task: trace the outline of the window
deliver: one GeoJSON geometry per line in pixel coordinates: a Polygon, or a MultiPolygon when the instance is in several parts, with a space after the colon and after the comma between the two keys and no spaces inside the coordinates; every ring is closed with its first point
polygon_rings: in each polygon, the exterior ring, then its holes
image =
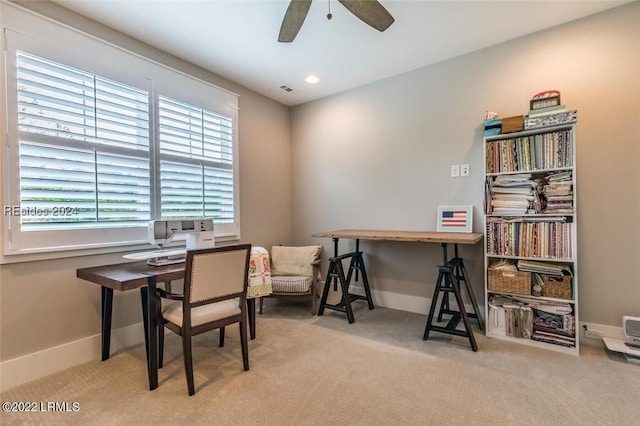
{"type": "Polygon", "coordinates": [[[160,184],[161,214],[163,220],[182,217],[213,217],[215,222],[224,223],[233,222],[234,215],[233,176],[233,136],[231,119],[175,100],[159,96],[160,184]]]}
{"type": "Polygon", "coordinates": [[[6,29],[7,51],[5,67],[9,136],[6,148],[8,160],[4,171],[5,255],[147,243],[147,222],[152,219],[213,217],[217,237],[239,238],[239,221],[237,181],[237,96],[165,67],[59,26],[58,31],[78,44],[75,56],[58,46],[68,46],[69,40],[54,47],[47,43],[6,29]],[[125,63],[128,67],[109,67],[100,51],[125,63]],[[83,47],[91,49],[93,55],[81,55],[83,47]]]}
{"type": "Polygon", "coordinates": [[[17,60],[18,145],[20,182],[20,231],[57,230],[98,226],[145,226],[150,217],[149,93],[145,91],[111,81],[89,73],[18,51],[17,60]]]}

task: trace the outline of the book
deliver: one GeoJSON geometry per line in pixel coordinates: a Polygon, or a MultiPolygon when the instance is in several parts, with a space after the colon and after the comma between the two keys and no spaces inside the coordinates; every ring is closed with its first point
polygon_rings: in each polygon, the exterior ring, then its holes
{"type": "Polygon", "coordinates": [[[531,110],[528,111],[527,117],[533,117],[542,116],[550,114],[554,114],[567,111],[566,105],[557,105],[553,106],[531,110]]]}
{"type": "Polygon", "coordinates": [[[570,111],[558,111],[544,115],[532,116],[526,115],[524,122],[524,128],[529,129],[548,126],[552,126],[573,123],[577,121],[577,110],[572,110],[570,111]]]}

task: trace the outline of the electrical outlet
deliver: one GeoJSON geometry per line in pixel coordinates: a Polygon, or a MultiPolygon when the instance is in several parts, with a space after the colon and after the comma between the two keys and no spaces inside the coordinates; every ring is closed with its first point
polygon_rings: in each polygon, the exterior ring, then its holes
{"type": "Polygon", "coordinates": [[[588,329],[585,325],[584,327],[584,337],[590,339],[597,340],[601,340],[603,335],[603,332],[599,330],[588,329]]]}
{"type": "Polygon", "coordinates": [[[460,167],[460,175],[464,177],[466,177],[470,175],[470,168],[469,164],[461,164],[460,167]]]}
{"type": "Polygon", "coordinates": [[[460,175],[460,166],[456,164],[451,166],[451,177],[459,177],[460,175]]]}

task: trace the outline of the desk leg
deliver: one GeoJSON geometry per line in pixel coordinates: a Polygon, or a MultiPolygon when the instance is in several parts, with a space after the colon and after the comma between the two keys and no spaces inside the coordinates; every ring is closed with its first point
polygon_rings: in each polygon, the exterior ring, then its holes
{"type": "MultiPolygon", "coordinates": [[[[358,252],[359,252],[359,239],[356,239],[355,244],[355,251],[358,252]]],[[[355,282],[358,282],[359,280],[358,273],[359,275],[359,269],[356,269],[355,272],[355,282]]],[[[368,290],[368,286],[364,288],[366,288],[366,290],[368,290]]],[[[371,306],[370,309],[373,309],[373,306],[371,306]]]]}
{"type": "MultiPolygon", "coordinates": [[[[437,320],[439,322],[443,321],[443,314],[449,310],[449,295],[448,291],[443,293],[443,298],[438,315],[437,320]]],[[[447,247],[448,243],[440,243],[443,251],[443,265],[447,265],[448,261],[449,261],[447,251],[447,247]]],[[[447,281],[445,279],[445,284],[447,281]]],[[[457,248],[457,245],[454,246],[457,248]]]]}
{"type": "Polygon", "coordinates": [[[248,316],[250,332],[250,336],[251,340],[254,340],[256,336],[256,315],[255,302],[255,298],[249,298],[247,300],[248,316]]]}
{"type": "MultiPolygon", "coordinates": [[[[472,306],[474,310],[474,313],[470,315],[473,318],[477,319],[479,326],[480,330],[485,330],[484,322],[480,312],[478,304],[473,291],[470,286],[470,283],[468,274],[461,258],[460,257],[460,262],[458,267],[456,268],[458,271],[455,276],[462,276],[464,281],[467,292],[472,303],[472,306]]],[[[457,256],[457,249],[456,251],[456,258],[457,256]]]]}
{"type": "Polygon", "coordinates": [[[152,390],[156,389],[158,385],[158,369],[157,326],[156,322],[157,308],[157,303],[155,295],[156,291],[156,276],[148,276],[148,287],[141,287],[141,293],[143,312],[143,320],[145,331],[145,340],[147,357],[147,361],[149,384],[149,389],[152,390]]]}
{"type": "Polygon", "coordinates": [[[140,291],[141,299],[143,321],[145,345],[145,351],[146,355],[147,365],[149,364],[149,334],[148,313],[148,287],[140,287],[140,291]]]}
{"type": "Polygon", "coordinates": [[[108,360],[110,356],[110,343],[111,331],[112,315],[113,293],[113,289],[101,285],[101,327],[102,337],[102,361],[108,360]]]}
{"type": "MultiPolygon", "coordinates": [[[[334,246],[334,257],[338,257],[338,245],[339,239],[337,238],[333,238],[334,246]]],[[[334,277],[333,280],[333,290],[334,292],[337,291],[338,281],[337,277],[334,277]]]]}
{"type": "MultiPolygon", "coordinates": [[[[431,331],[436,331],[447,334],[467,337],[474,352],[477,352],[478,348],[469,320],[469,318],[465,310],[459,285],[459,283],[454,275],[454,267],[450,264],[438,267],[439,271],[438,277],[423,337],[423,340],[427,340],[431,331]],[[442,291],[445,294],[453,292],[458,307],[458,311],[452,311],[448,309],[443,313],[453,315],[446,326],[432,325],[439,296],[442,291]],[[456,328],[461,319],[464,325],[465,331],[456,329],[456,328]]],[[[443,298],[442,304],[446,300],[443,298]]]]}

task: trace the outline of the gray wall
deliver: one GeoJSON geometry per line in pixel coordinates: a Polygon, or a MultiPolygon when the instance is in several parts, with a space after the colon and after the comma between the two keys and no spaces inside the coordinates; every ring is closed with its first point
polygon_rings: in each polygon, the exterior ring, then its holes
{"type": "MultiPolygon", "coordinates": [[[[420,230],[435,230],[438,205],[475,205],[474,231],[482,233],[483,167],[482,123],[486,109],[495,110],[505,117],[526,113],[531,95],[544,90],[559,89],[568,108],[578,110],[577,144],[579,284],[580,320],[620,327],[622,314],[640,315],[640,282],[635,271],[640,251],[640,53],[640,3],[634,3],[344,93],[293,108],[292,113],[294,216],[294,239],[299,243],[314,241],[325,245],[325,255],[333,252],[331,240],[310,238],[314,232],[346,228],[420,230]],[[471,177],[449,178],[450,165],[463,163],[471,165],[471,177]]],[[[410,296],[431,297],[441,254],[438,244],[363,242],[371,284],[375,289],[410,296]]],[[[461,251],[470,270],[474,293],[483,298],[483,250],[481,245],[461,251]]],[[[354,244],[344,240],[341,250],[346,250],[354,244]]]]}
{"type": "MultiPolygon", "coordinates": [[[[292,239],[292,206],[289,122],[291,117],[289,108],[227,80],[172,57],[51,4],[36,2],[21,2],[26,6],[117,44],[239,94],[240,194],[242,241],[266,247],[276,244],[287,243],[292,239]]],[[[100,286],[76,279],[76,268],[121,262],[121,254],[112,254],[0,265],[0,360],[6,360],[100,333],[100,286]]],[[[141,322],[141,313],[139,291],[115,294],[113,329],[141,322]]]]}

